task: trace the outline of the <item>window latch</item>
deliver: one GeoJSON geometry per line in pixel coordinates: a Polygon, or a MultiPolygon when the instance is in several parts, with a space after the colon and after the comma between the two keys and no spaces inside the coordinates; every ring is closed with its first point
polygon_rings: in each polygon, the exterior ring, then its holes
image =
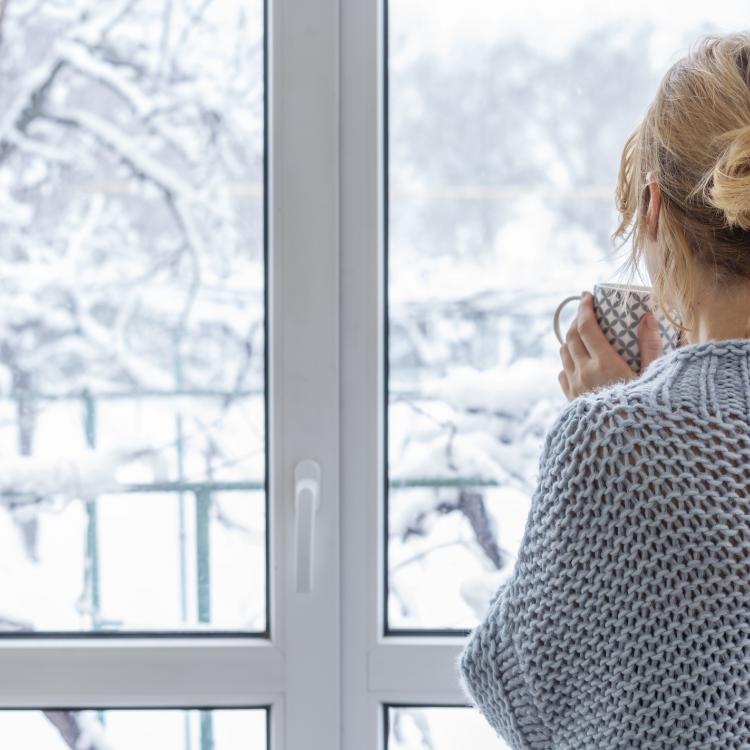
{"type": "Polygon", "coordinates": [[[295,478],[295,511],[296,589],[297,593],[310,593],[312,589],[315,516],[320,504],[320,479],[321,473],[319,464],[312,460],[304,460],[296,465],[294,474],[295,478]]]}

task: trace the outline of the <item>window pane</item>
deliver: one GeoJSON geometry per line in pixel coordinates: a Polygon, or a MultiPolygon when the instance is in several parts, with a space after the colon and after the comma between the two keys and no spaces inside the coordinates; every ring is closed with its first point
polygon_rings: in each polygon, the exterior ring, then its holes
{"type": "Polygon", "coordinates": [[[228,709],[224,710],[44,710],[0,711],[0,734],[7,745],[15,750],[75,750],[79,748],[94,750],[126,749],[154,750],[267,750],[267,711],[263,709],[228,709]]]}
{"type": "Polygon", "coordinates": [[[464,750],[468,748],[475,750],[502,750],[508,747],[495,733],[480,713],[470,708],[458,707],[405,707],[385,706],[387,715],[386,750],[464,750]]]}
{"type": "Polygon", "coordinates": [[[4,301],[0,325],[0,565],[0,629],[16,631],[266,631],[266,516],[264,164],[264,0],[144,0],[128,3],[26,1],[7,3],[2,27],[0,165],[0,287],[4,301]]]}
{"type": "MultiPolygon", "coordinates": [[[[663,73],[700,34],[746,27],[746,5],[740,2],[607,4],[583,1],[555,5],[542,0],[520,5],[472,0],[390,0],[388,7],[388,417],[387,622],[389,631],[463,630],[473,627],[484,612],[491,595],[512,571],[533,492],[544,435],[566,402],[558,382],[559,344],[552,330],[552,315],[559,301],[601,281],[617,281],[628,249],[614,250],[608,239],[616,226],[614,191],[622,146],[647,109],[663,73]]],[[[577,308],[569,304],[560,323],[566,331],[577,308]]]]}

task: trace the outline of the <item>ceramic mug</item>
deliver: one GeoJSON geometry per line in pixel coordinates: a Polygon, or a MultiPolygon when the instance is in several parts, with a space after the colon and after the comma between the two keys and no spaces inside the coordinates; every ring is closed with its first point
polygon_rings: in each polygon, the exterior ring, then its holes
{"type": "MultiPolygon", "coordinates": [[[[627,286],[620,283],[595,283],[593,294],[596,319],[610,343],[636,373],[640,373],[640,351],[637,335],[637,326],[642,316],[649,310],[653,311],[658,322],[664,353],[674,350],[680,345],[680,330],[666,319],[652,299],[652,288],[645,286],[627,286]]],[[[560,331],[559,319],[563,308],[570,302],[581,300],[581,294],[565,298],[558,306],[554,314],[553,322],[555,333],[560,343],[564,343],[564,338],[560,331]]],[[[678,320],[677,316],[673,314],[673,319],[678,320]]]]}

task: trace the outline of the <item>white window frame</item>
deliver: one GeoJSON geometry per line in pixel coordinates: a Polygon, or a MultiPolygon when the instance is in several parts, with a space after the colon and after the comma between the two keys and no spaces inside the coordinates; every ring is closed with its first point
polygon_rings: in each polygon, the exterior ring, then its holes
{"type": "Polygon", "coordinates": [[[343,729],[341,748],[364,750],[386,750],[384,711],[388,703],[439,706],[467,706],[466,699],[459,685],[457,662],[464,638],[427,636],[384,636],[384,551],[387,540],[383,505],[386,500],[384,442],[384,322],[385,318],[384,273],[385,208],[384,203],[385,52],[385,0],[342,0],[341,133],[341,348],[342,584],[343,652],[342,695],[343,729]]]}
{"type": "Polygon", "coordinates": [[[268,0],[268,44],[269,288],[270,526],[270,639],[248,638],[0,638],[0,708],[155,707],[268,707],[272,750],[385,749],[383,712],[385,704],[466,705],[455,670],[462,639],[455,637],[384,637],[383,587],[384,515],[384,275],[383,136],[384,0],[268,0]],[[303,459],[315,459],[322,468],[321,504],[317,514],[313,594],[294,592],[294,466],[303,459]]]}
{"type": "Polygon", "coordinates": [[[155,637],[0,638],[0,708],[135,708],[268,706],[270,743],[274,750],[293,748],[339,748],[340,733],[339,498],[338,266],[339,230],[338,0],[267,0],[267,74],[269,266],[269,370],[270,526],[271,530],[269,586],[271,638],[155,637]],[[315,459],[322,468],[321,504],[317,514],[313,594],[296,593],[294,579],[294,466],[303,459],[315,459]]]}

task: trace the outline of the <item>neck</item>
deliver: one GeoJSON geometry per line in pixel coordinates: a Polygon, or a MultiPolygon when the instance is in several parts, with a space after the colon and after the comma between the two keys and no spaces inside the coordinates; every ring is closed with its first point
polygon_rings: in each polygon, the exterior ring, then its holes
{"type": "Polygon", "coordinates": [[[730,290],[712,291],[701,290],[696,296],[697,302],[694,307],[695,316],[693,329],[685,333],[687,343],[694,344],[714,340],[741,338],[750,338],[750,284],[743,284],[730,290]]]}

